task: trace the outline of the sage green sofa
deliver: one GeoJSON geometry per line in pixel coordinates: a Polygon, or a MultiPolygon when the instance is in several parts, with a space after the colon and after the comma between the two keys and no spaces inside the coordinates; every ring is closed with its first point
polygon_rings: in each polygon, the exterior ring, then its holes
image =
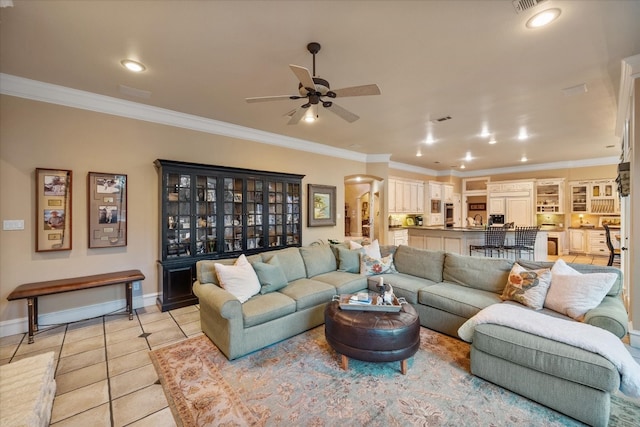
{"type": "MultiPolygon", "coordinates": [[[[287,279],[287,286],[275,291],[256,295],[243,304],[219,286],[213,266],[215,262],[230,264],[235,260],[198,261],[197,266],[197,280],[192,288],[199,299],[202,330],[230,360],[236,358],[323,324],[325,305],[336,295],[366,290],[377,291],[374,280],[367,284],[367,277],[357,273],[359,256],[342,245],[316,245],[265,252],[247,257],[250,263],[268,262],[276,255],[287,279]]],[[[480,325],[476,330],[471,350],[471,365],[472,373],[579,420],[591,425],[606,425],[610,411],[610,394],[619,388],[619,375],[613,364],[601,356],[564,344],[499,325],[480,325]]],[[[466,256],[401,246],[382,246],[382,257],[392,254],[396,271],[379,275],[392,285],[396,296],[403,297],[416,308],[422,326],[456,337],[458,329],[467,320],[489,305],[503,303],[500,297],[513,264],[512,260],[466,256]]],[[[620,270],[610,267],[569,264],[581,273],[612,272],[617,274],[617,280],[601,304],[586,314],[584,322],[608,330],[620,338],[627,333],[627,314],[621,299],[622,283],[620,270]]],[[[554,263],[542,263],[517,260],[525,268],[551,267],[554,263]]],[[[575,321],[563,315],[543,308],[542,313],[575,321]]]]}

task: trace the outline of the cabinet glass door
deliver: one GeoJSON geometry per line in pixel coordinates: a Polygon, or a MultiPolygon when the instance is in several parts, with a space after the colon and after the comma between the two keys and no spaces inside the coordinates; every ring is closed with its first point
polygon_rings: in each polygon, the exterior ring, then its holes
{"type": "Polygon", "coordinates": [[[191,176],[187,174],[168,173],[165,180],[166,184],[165,192],[167,201],[166,210],[165,227],[167,258],[172,258],[184,256],[187,257],[191,255],[191,176]]]}
{"type": "Polygon", "coordinates": [[[288,183],[287,185],[286,198],[287,196],[286,205],[286,245],[293,245],[300,244],[300,235],[301,213],[299,212],[300,200],[300,184],[288,183]]]}
{"type": "Polygon", "coordinates": [[[268,186],[268,243],[270,247],[280,246],[283,244],[284,232],[284,210],[283,208],[284,192],[283,182],[269,181],[268,186]]]}
{"type": "Polygon", "coordinates": [[[246,245],[248,250],[255,249],[260,249],[264,247],[263,209],[264,203],[263,197],[264,193],[264,180],[251,179],[247,179],[246,203],[247,221],[247,240],[246,245]]]}
{"type": "Polygon", "coordinates": [[[571,188],[571,208],[572,212],[588,212],[587,195],[587,185],[573,185],[571,188]]]}
{"type": "Polygon", "coordinates": [[[243,180],[238,178],[223,178],[223,195],[224,199],[223,210],[223,229],[224,243],[223,252],[234,252],[244,250],[243,243],[243,235],[242,231],[243,223],[243,180]]]}
{"type": "Polygon", "coordinates": [[[196,254],[204,254],[216,252],[217,248],[217,213],[216,204],[217,196],[216,192],[217,188],[217,181],[216,177],[204,176],[197,176],[196,198],[195,203],[196,208],[195,227],[196,234],[195,247],[196,254]]]}

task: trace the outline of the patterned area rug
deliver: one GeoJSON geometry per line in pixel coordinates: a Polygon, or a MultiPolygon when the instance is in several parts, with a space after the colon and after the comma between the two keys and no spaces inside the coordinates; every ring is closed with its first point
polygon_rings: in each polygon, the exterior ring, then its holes
{"type": "MultiPolygon", "coordinates": [[[[324,337],[324,326],[310,331],[233,361],[228,361],[206,336],[200,336],[151,352],[151,356],[173,410],[177,424],[185,426],[268,426],[291,425],[320,426],[352,425],[381,426],[514,426],[581,426],[581,423],[470,374],[469,344],[421,327],[421,346],[415,356],[409,360],[407,376],[400,373],[400,363],[372,363],[350,360],[348,372],[340,369],[340,357],[327,343],[324,337]]],[[[639,402],[614,395],[609,426],[636,426],[640,416],[639,402]]]]}

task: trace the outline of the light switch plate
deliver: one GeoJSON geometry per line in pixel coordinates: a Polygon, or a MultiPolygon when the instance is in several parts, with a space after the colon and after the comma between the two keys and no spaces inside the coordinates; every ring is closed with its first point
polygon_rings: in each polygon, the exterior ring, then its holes
{"type": "Polygon", "coordinates": [[[3,220],[3,230],[24,230],[24,220],[3,220]]]}

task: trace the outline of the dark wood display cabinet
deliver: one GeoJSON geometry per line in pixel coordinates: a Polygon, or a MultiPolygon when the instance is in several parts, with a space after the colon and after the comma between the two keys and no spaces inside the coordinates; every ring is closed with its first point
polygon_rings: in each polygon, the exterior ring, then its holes
{"type": "Polygon", "coordinates": [[[159,295],[158,302],[163,311],[198,303],[197,297],[192,293],[192,285],[196,277],[196,262],[205,259],[233,258],[243,253],[247,254],[301,245],[302,235],[301,182],[304,175],[290,174],[216,166],[158,159],[155,163],[159,174],[160,228],[159,295]]]}

